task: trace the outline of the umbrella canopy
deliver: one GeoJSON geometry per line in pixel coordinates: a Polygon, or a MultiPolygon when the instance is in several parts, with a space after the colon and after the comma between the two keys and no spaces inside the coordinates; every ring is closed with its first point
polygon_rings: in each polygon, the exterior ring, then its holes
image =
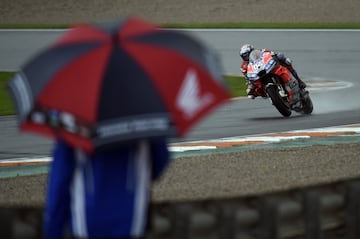
{"type": "Polygon", "coordinates": [[[225,87],[218,57],[212,50],[193,37],[180,31],[162,29],[140,19],[131,17],[112,24],[84,24],[73,27],[49,47],[25,63],[21,69],[8,84],[16,106],[20,129],[63,139],[74,146],[81,148],[88,152],[101,147],[142,138],[165,137],[182,137],[203,117],[230,97],[225,87]]]}

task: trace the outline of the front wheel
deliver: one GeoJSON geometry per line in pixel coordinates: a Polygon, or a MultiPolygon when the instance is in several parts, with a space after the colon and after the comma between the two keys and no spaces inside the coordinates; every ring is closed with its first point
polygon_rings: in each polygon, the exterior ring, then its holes
{"type": "Polygon", "coordinates": [[[271,99],[272,103],[279,112],[285,117],[289,117],[291,114],[292,113],[288,103],[284,101],[282,97],[280,95],[278,89],[276,85],[269,85],[266,89],[267,94],[268,94],[271,99]]]}

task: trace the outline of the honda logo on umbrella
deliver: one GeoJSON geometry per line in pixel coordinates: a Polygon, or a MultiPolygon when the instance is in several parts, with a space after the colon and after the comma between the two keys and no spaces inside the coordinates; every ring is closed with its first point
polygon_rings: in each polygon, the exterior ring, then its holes
{"type": "Polygon", "coordinates": [[[209,93],[203,94],[205,95],[200,95],[200,85],[199,80],[196,73],[194,69],[189,69],[186,74],[177,96],[177,105],[181,110],[184,114],[185,118],[189,119],[193,117],[198,112],[208,105],[212,103],[214,99],[213,95],[209,93]]]}

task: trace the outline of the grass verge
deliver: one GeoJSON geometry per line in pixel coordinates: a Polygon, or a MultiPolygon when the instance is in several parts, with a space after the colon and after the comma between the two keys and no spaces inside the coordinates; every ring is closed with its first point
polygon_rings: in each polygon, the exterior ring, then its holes
{"type": "Polygon", "coordinates": [[[271,28],[280,29],[360,29],[360,23],[198,23],[182,24],[170,23],[168,24],[161,24],[161,26],[169,28],[206,28],[241,29],[248,28],[255,29],[273,29],[271,28]]]}
{"type": "MultiPolygon", "coordinates": [[[[167,28],[211,28],[228,29],[243,28],[266,29],[274,28],[279,29],[360,29],[360,23],[303,23],[238,23],[228,22],[226,23],[185,23],[187,24],[179,23],[158,23],[157,25],[167,28]]],[[[51,24],[53,25],[45,24],[0,24],[0,29],[65,29],[70,27],[74,24],[51,24]]]]}
{"type": "MultiPolygon", "coordinates": [[[[14,106],[11,100],[10,95],[6,88],[6,84],[11,78],[14,74],[14,72],[0,72],[0,116],[8,115],[12,115],[16,113],[15,112],[14,106]]],[[[226,83],[228,86],[230,92],[233,97],[244,96],[246,87],[245,80],[243,77],[235,76],[225,76],[226,83]]]]}
{"type": "Polygon", "coordinates": [[[11,115],[15,113],[14,107],[11,100],[10,95],[6,88],[6,85],[7,81],[15,74],[12,72],[0,72],[0,116],[7,115],[11,115]]]}

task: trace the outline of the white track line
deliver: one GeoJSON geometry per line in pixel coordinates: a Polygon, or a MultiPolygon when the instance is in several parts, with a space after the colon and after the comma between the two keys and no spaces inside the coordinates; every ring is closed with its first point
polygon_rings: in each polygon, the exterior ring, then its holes
{"type": "MultiPolygon", "coordinates": [[[[204,150],[215,149],[219,147],[224,144],[231,143],[235,146],[238,145],[259,144],[270,143],[300,139],[315,137],[314,134],[319,133],[327,134],[330,136],[335,133],[337,135],[356,135],[360,134],[360,124],[354,124],[350,125],[330,127],[316,128],[312,129],[302,130],[296,130],[278,133],[271,133],[267,134],[222,138],[210,140],[193,141],[189,142],[174,143],[169,145],[169,152],[181,152],[197,150],[204,150]]],[[[36,164],[47,163],[51,162],[51,157],[34,157],[32,158],[20,158],[8,159],[0,160],[0,166],[13,166],[17,164],[36,164]]]]}

